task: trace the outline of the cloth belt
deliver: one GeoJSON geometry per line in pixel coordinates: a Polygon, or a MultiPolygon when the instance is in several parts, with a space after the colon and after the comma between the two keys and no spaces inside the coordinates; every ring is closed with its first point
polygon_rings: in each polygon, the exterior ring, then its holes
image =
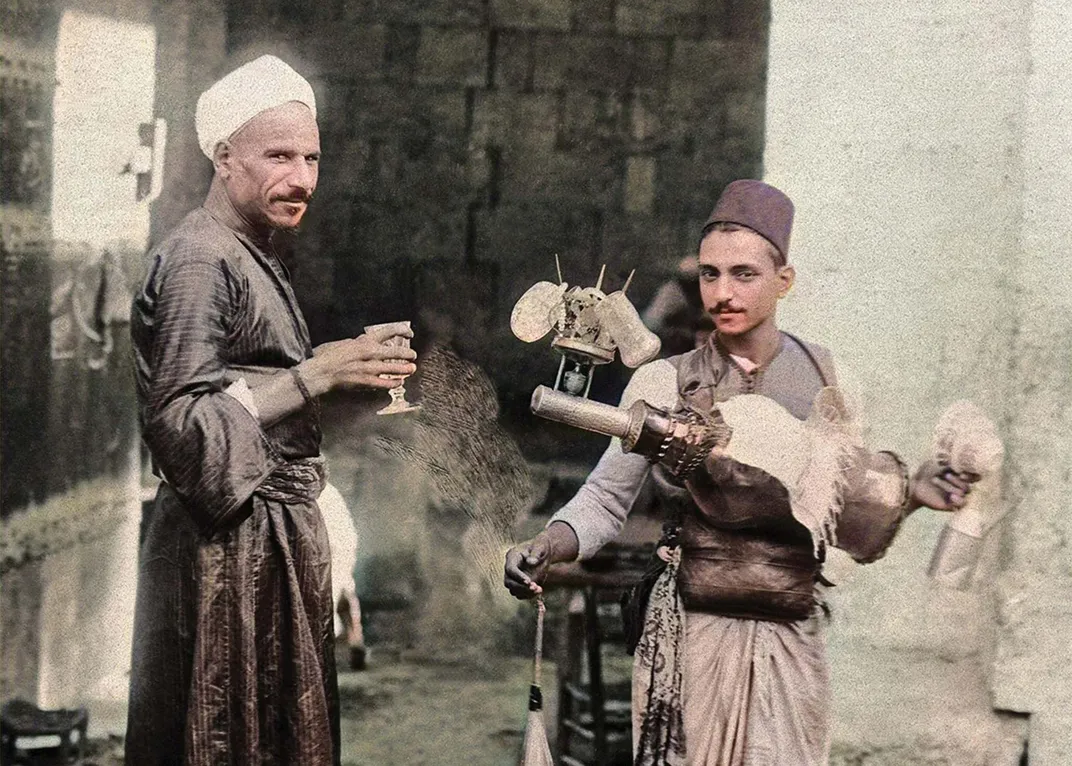
{"type": "Polygon", "coordinates": [[[266,499],[288,504],[316,501],[326,484],[326,464],[323,456],[317,456],[289,461],[279,466],[260,484],[255,493],[266,499]]]}

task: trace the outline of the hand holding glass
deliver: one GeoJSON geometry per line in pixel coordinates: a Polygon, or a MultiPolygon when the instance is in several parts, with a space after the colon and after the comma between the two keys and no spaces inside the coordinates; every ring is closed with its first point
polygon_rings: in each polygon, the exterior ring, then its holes
{"type": "MultiPolygon", "coordinates": [[[[378,415],[387,415],[414,411],[420,409],[420,405],[406,401],[406,392],[403,384],[388,391],[392,399],[389,405],[377,412],[378,415]]],[[[395,335],[383,341],[384,345],[391,347],[410,348],[410,338],[403,335],[395,335]]],[[[380,328],[394,326],[403,326],[409,330],[411,322],[397,322],[366,326],[363,330],[367,333],[374,332],[380,328]]],[[[408,376],[392,374],[382,374],[380,378],[404,380],[408,376]]],[[[400,359],[392,361],[406,361],[400,359]]]]}

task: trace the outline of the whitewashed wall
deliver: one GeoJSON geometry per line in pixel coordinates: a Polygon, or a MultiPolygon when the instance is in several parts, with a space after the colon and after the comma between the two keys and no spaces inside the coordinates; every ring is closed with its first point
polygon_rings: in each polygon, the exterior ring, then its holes
{"type": "Polygon", "coordinates": [[[838,714],[837,741],[848,750],[873,752],[867,763],[906,762],[925,753],[958,764],[1017,763],[1025,722],[994,708],[1030,713],[1031,764],[1069,763],[1067,723],[1058,723],[1055,689],[1069,688],[1069,599],[1069,587],[1068,509],[1072,277],[1072,137],[1070,6],[1062,2],[934,1],[831,3],[814,0],[773,0],[764,178],[787,191],[798,205],[792,255],[801,277],[782,309],[783,326],[831,347],[863,384],[872,446],[896,449],[915,463],[924,454],[934,420],[955,399],[972,398],[1000,422],[1009,449],[1007,502],[1015,513],[990,541],[983,569],[990,586],[968,595],[934,589],[924,575],[943,517],[925,510],[912,517],[886,560],[862,569],[840,594],[831,640],[838,714]]]}

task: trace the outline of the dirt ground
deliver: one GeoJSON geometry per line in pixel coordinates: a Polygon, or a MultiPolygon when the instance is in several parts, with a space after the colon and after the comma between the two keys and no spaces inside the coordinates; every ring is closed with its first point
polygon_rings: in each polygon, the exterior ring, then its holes
{"type": "MultiPolygon", "coordinates": [[[[530,658],[492,657],[482,664],[432,662],[386,649],[372,650],[368,670],[359,673],[347,670],[344,651],[339,651],[342,752],[342,766],[517,766],[527,713],[528,686],[532,667],[530,658]]],[[[957,766],[961,764],[916,746],[836,741],[830,759],[831,766],[900,766],[915,764],[934,766],[957,766]]],[[[91,739],[84,766],[123,766],[121,737],[91,739]]],[[[544,680],[545,722],[553,733],[556,697],[554,665],[545,662],[544,680]]],[[[628,677],[628,657],[607,657],[606,675],[616,678],[628,677]]]]}
{"type": "MultiPolygon", "coordinates": [[[[440,766],[517,766],[526,719],[531,660],[496,658],[483,667],[417,663],[372,654],[369,670],[361,673],[339,672],[342,726],[342,761],[345,766],[418,766],[425,764],[440,766]]],[[[551,688],[544,685],[546,697],[555,698],[551,688]]]]}
{"type": "MultiPolygon", "coordinates": [[[[532,671],[531,660],[520,658],[493,658],[481,666],[434,663],[375,650],[370,654],[368,670],[356,673],[346,669],[343,652],[339,653],[342,751],[342,766],[517,766],[527,715],[528,689],[532,671]]],[[[121,738],[115,737],[90,739],[85,766],[123,766],[121,738]]],[[[545,698],[554,705],[554,665],[545,664],[545,698]]],[[[553,721],[553,707],[544,713],[548,722],[553,721]]]]}

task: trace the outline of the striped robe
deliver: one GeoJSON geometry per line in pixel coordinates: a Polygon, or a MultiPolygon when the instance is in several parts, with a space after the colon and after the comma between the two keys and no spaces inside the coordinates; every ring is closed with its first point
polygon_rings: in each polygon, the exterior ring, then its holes
{"type": "Polygon", "coordinates": [[[205,209],[197,209],[152,253],[148,276],[132,307],[132,326],[141,422],[156,472],[163,480],[154,504],[145,515],[140,553],[126,751],[128,764],[184,764],[188,766],[339,763],[339,725],[333,637],[330,558],[326,531],[315,501],[320,489],[315,481],[277,482],[296,461],[319,456],[319,414],[311,405],[265,429],[226,388],[241,377],[252,387],[265,376],[279,374],[311,355],[310,337],[284,268],[266,243],[256,242],[221,225],[205,209]]]}

